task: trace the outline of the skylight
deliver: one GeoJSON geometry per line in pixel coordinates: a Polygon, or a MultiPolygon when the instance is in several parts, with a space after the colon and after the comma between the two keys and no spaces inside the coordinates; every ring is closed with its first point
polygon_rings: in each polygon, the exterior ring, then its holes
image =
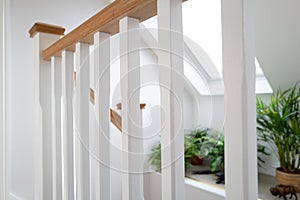
{"type": "Polygon", "coordinates": [[[211,59],[216,67],[220,77],[222,77],[222,38],[221,15],[221,0],[209,0],[211,1],[203,0],[190,0],[183,3],[183,32],[185,36],[197,43],[200,47],[204,49],[207,54],[211,59]]]}
{"type": "MultiPolygon", "coordinates": [[[[222,35],[221,12],[221,0],[213,0],[209,1],[205,0],[190,0],[183,3],[183,22],[184,44],[184,73],[186,77],[197,91],[202,95],[220,95],[224,94],[224,89],[222,77],[223,64],[222,61],[222,35]]],[[[256,94],[269,93],[273,93],[272,89],[261,68],[258,60],[255,57],[256,75],[256,94]]],[[[157,17],[154,17],[143,22],[144,26],[152,33],[153,37],[157,40],[157,21],[157,17]]]]}
{"type": "MultiPolygon", "coordinates": [[[[207,79],[207,84],[212,95],[213,95],[216,90],[218,94],[222,91],[223,84],[217,83],[217,88],[215,83],[222,80],[222,71],[223,67],[222,60],[222,33],[221,10],[221,0],[213,0],[209,1],[205,0],[189,0],[183,4],[183,32],[185,36],[185,43],[189,48],[192,54],[198,59],[198,63],[195,63],[195,66],[203,68],[207,73],[203,73],[203,70],[196,70],[201,73],[203,77],[207,79]],[[210,82],[213,82],[215,90],[212,90],[210,86],[210,82]]],[[[273,91],[264,74],[257,59],[255,57],[256,75],[256,93],[272,93],[273,91]]],[[[207,90],[203,90],[199,93],[206,96],[207,90]]],[[[196,82],[190,80],[192,84],[196,82]]],[[[200,88],[194,85],[194,87],[199,89],[200,88]]],[[[191,70],[185,70],[186,72],[191,70]]]]}

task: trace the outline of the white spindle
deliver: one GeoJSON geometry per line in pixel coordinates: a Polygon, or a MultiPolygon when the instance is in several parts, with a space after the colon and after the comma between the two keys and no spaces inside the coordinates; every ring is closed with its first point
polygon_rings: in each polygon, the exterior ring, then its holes
{"type": "Polygon", "coordinates": [[[256,137],[256,106],[255,101],[256,97],[255,90],[255,81],[256,79],[254,58],[255,56],[255,1],[241,0],[222,0],[222,19],[223,53],[223,68],[225,92],[225,107],[226,111],[225,122],[225,157],[226,199],[236,199],[245,200],[258,198],[257,177],[257,160],[256,137]]]}
{"type": "Polygon", "coordinates": [[[73,52],[63,51],[62,54],[62,65],[61,63],[62,69],[62,94],[63,98],[62,109],[62,131],[61,140],[62,148],[61,146],[62,152],[62,186],[63,200],[74,199],[74,162],[73,155],[74,157],[73,148],[74,144],[73,143],[73,112],[72,105],[74,82],[74,65],[73,52]]]}
{"type": "Polygon", "coordinates": [[[6,62],[5,53],[7,44],[6,43],[7,40],[5,38],[7,37],[5,31],[4,31],[7,26],[5,22],[7,21],[6,16],[7,14],[4,8],[7,7],[5,1],[1,0],[0,3],[0,25],[2,29],[0,33],[0,39],[1,37],[0,46],[1,46],[0,51],[0,108],[0,147],[1,151],[0,156],[0,200],[5,200],[6,198],[6,173],[5,174],[6,168],[5,170],[6,163],[5,165],[6,155],[6,141],[5,133],[6,135],[5,128],[5,115],[6,117],[5,111],[6,107],[5,105],[5,101],[6,95],[5,97],[6,89],[5,91],[6,86],[5,84],[6,80],[6,76],[5,72],[6,66],[7,66],[5,62],[6,62]]]}
{"type": "Polygon", "coordinates": [[[122,124],[123,166],[124,171],[122,185],[123,191],[122,189],[123,200],[139,200],[143,199],[143,145],[141,123],[140,100],[140,56],[139,51],[140,45],[139,24],[139,20],[127,17],[120,20],[120,51],[121,59],[120,63],[121,73],[121,82],[122,124]]]}
{"type": "Polygon", "coordinates": [[[184,153],[183,108],[183,72],[183,48],[182,25],[182,0],[158,0],[158,19],[159,49],[163,49],[159,53],[159,61],[161,92],[161,104],[163,112],[162,119],[161,146],[162,144],[162,199],[167,200],[185,200],[184,168],[184,153]]]}
{"type": "Polygon", "coordinates": [[[98,176],[96,180],[96,199],[106,200],[110,200],[111,196],[110,163],[110,35],[108,34],[98,32],[94,34],[94,74],[95,102],[96,126],[96,135],[99,135],[99,161],[97,166],[99,166],[98,176]]]}
{"type": "Polygon", "coordinates": [[[62,199],[62,186],[61,165],[61,93],[61,81],[62,83],[61,76],[61,58],[57,57],[51,57],[51,88],[52,116],[52,190],[53,200],[62,199]]]}
{"type": "Polygon", "coordinates": [[[90,199],[90,177],[89,144],[89,116],[90,86],[90,82],[89,75],[90,77],[89,68],[89,44],[78,43],[76,46],[76,85],[75,89],[76,93],[75,106],[75,134],[76,156],[76,192],[77,200],[86,200],[90,199]]]}
{"type": "Polygon", "coordinates": [[[42,51],[60,38],[60,36],[51,34],[41,33],[37,33],[34,38],[35,40],[37,49],[35,61],[36,61],[35,65],[36,69],[35,88],[34,87],[36,98],[34,104],[37,107],[34,109],[37,122],[39,125],[36,131],[35,140],[34,139],[35,153],[35,176],[34,180],[35,184],[35,194],[34,196],[36,200],[42,199],[45,200],[52,200],[52,162],[51,145],[52,147],[51,138],[52,133],[51,110],[51,63],[42,59],[41,54],[42,51]]]}

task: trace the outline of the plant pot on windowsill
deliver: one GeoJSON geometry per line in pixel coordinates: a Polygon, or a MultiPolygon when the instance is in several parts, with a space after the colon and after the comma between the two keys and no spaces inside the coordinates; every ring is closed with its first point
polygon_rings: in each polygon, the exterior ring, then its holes
{"type": "Polygon", "coordinates": [[[194,158],[193,156],[190,162],[193,166],[194,165],[198,166],[203,164],[203,158],[202,158],[198,156],[194,156],[194,158]]]}
{"type": "Polygon", "coordinates": [[[271,96],[269,103],[265,103],[262,99],[257,98],[257,127],[259,140],[269,144],[270,147],[276,147],[275,150],[281,167],[276,170],[277,182],[278,184],[295,186],[296,191],[300,191],[300,169],[299,165],[300,157],[299,147],[300,139],[300,90],[299,85],[296,84],[295,86],[284,91],[279,90],[271,96]]]}
{"type": "Polygon", "coordinates": [[[276,170],[276,174],[277,184],[287,185],[294,186],[296,190],[296,192],[300,192],[300,173],[298,173],[284,172],[281,168],[277,168],[276,170]]]}

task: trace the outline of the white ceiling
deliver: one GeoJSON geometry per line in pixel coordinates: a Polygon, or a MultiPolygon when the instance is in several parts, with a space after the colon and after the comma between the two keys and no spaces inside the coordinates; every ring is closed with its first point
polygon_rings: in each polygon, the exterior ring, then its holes
{"type": "Polygon", "coordinates": [[[296,82],[300,80],[300,0],[257,0],[257,36],[257,56],[264,73],[272,87],[274,91],[279,88],[284,89],[293,86],[296,82]]]}

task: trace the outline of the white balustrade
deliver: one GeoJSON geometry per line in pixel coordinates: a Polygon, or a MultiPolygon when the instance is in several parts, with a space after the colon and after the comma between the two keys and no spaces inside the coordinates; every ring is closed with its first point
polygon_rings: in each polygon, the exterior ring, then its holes
{"type": "Polygon", "coordinates": [[[62,162],[61,157],[61,100],[62,90],[61,61],[61,57],[51,57],[51,92],[52,126],[52,200],[62,199],[62,170],[61,166],[62,162]]]}
{"type": "Polygon", "coordinates": [[[123,165],[122,191],[123,200],[141,200],[144,198],[143,193],[143,138],[141,123],[142,125],[142,119],[140,109],[140,89],[141,85],[140,80],[140,43],[139,20],[127,17],[124,18],[119,21],[120,29],[120,66],[121,74],[120,72],[121,98],[122,134],[123,165]]]}
{"type": "MultiPolygon", "coordinates": [[[[59,39],[60,35],[39,33],[35,37],[37,45],[36,59],[37,75],[35,80],[36,104],[35,115],[39,121],[39,128],[36,132],[35,143],[35,200],[54,200],[89,200],[93,198],[100,200],[110,200],[112,195],[110,161],[111,163],[110,122],[110,34],[95,31],[101,29],[95,25],[93,30],[80,39],[68,39],[72,41],[82,41],[71,45],[66,36],[62,41],[63,48],[57,43],[44,52],[44,58],[49,59],[52,54],[51,62],[42,59],[42,51],[59,39]],[[94,66],[94,90],[95,116],[96,120],[95,133],[90,133],[90,106],[90,66],[94,66]],[[90,51],[90,45],[82,42],[91,42],[93,35],[93,59],[91,64],[90,51]],[[97,141],[90,141],[90,134],[94,134],[97,141]],[[90,151],[90,147],[96,146],[96,154],[90,151]],[[76,72],[76,84],[74,80],[74,65],[76,72]],[[95,166],[91,159],[98,159],[95,166]],[[75,47],[75,53],[69,51],[75,47]],[[96,166],[96,171],[90,170],[96,166]]],[[[183,92],[183,62],[182,11],[182,0],[157,0],[159,36],[158,48],[162,51],[157,50],[161,90],[161,105],[163,110],[161,138],[162,150],[162,200],[185,200],[184,171],[183,92]]],[[[143,168],[144,162],[142,116],[140,108],[140,50],[141,46],[140,35],[140,20],[129,17],[117,17],[119,21],[120,43],[120,77],[121,99],[122,149],[122,200],[144,200],[144,189],[143,168]]],[[[43,31],[47,30],[51,33],[55,30],[62,34],[64,30],[60,27],[39,24],[30,31],[33,36],[37,30],[43,31]]],[[[151,3],[151,9],[144,14],[146,19],[156,13],[151,3]]],[[[113,24],[108,32],[115,34],[117,24],[113,24]]],[[[137,8],[145,9],[145,4],[140,4],[137,8]]],[[[136,11],[126,11],[127,15],[136,11]]]]}
{"type": "Polygon", "coordinates": [[[74,154],[73,149],[74,151],[74,145],[73,140],[74,142],[73,131],[73,99],[74,77],[74,57],[73,52],[67,51],[62,51],[62,62],[61,66],[62,76],[62,124],[62,131],[61,140],[62,148],[61,146],[62,152],[62,186],[63,200],[74,199],[74,154]]]}
{"type": "Polygon", "coordinates": [[[184,163],[184,141],[183,118],[183,93],[184,89],[183,74],[183,47],[182,24],[182,0],[158,0],[158,41],[159,53],[158,60],[160,77],[160,81],[162,116],[161,146],[162,180],[162,200],[185,200],[184,163]]]}
{"type": "Polygon", "coordinates": [[[89,132],[89,113],[90,91],[90,86],[89,51],[89,45],[82,43],[77,43],[75,52],[76,58],[76,84],[75,89],[76,93],[75,97],[75,111],[74,115],[75,125],[75,139],[76,175],[76,200],[86,200],[90,199],[90,171],[89,132]]]}
{"type": "Polygon", "coordinates": [[[95,109],[96,121],[95,134],[98,135],[98,141],[99,146],[97,155],[99,155],[97,162],[98,169],[96,180],[96,199],[107,200],[111,200],[111,193],[110,160],[110,35],[105,33],[98,32],[94,34],[94,89],[95,109]]]}
{"type": "Polygon", "coordinates": [[[241,0],[224,0],[222,3],[222,18],[223,64],[223,74],[225,90],[225,108],[226,112],[225,119],[225,165],[226,199],[235,199],[246,200],[258,198],[257,177],[256,116],[256,105],[255,82],[256,78],[255,67],[255,1],[241,0]]]}

